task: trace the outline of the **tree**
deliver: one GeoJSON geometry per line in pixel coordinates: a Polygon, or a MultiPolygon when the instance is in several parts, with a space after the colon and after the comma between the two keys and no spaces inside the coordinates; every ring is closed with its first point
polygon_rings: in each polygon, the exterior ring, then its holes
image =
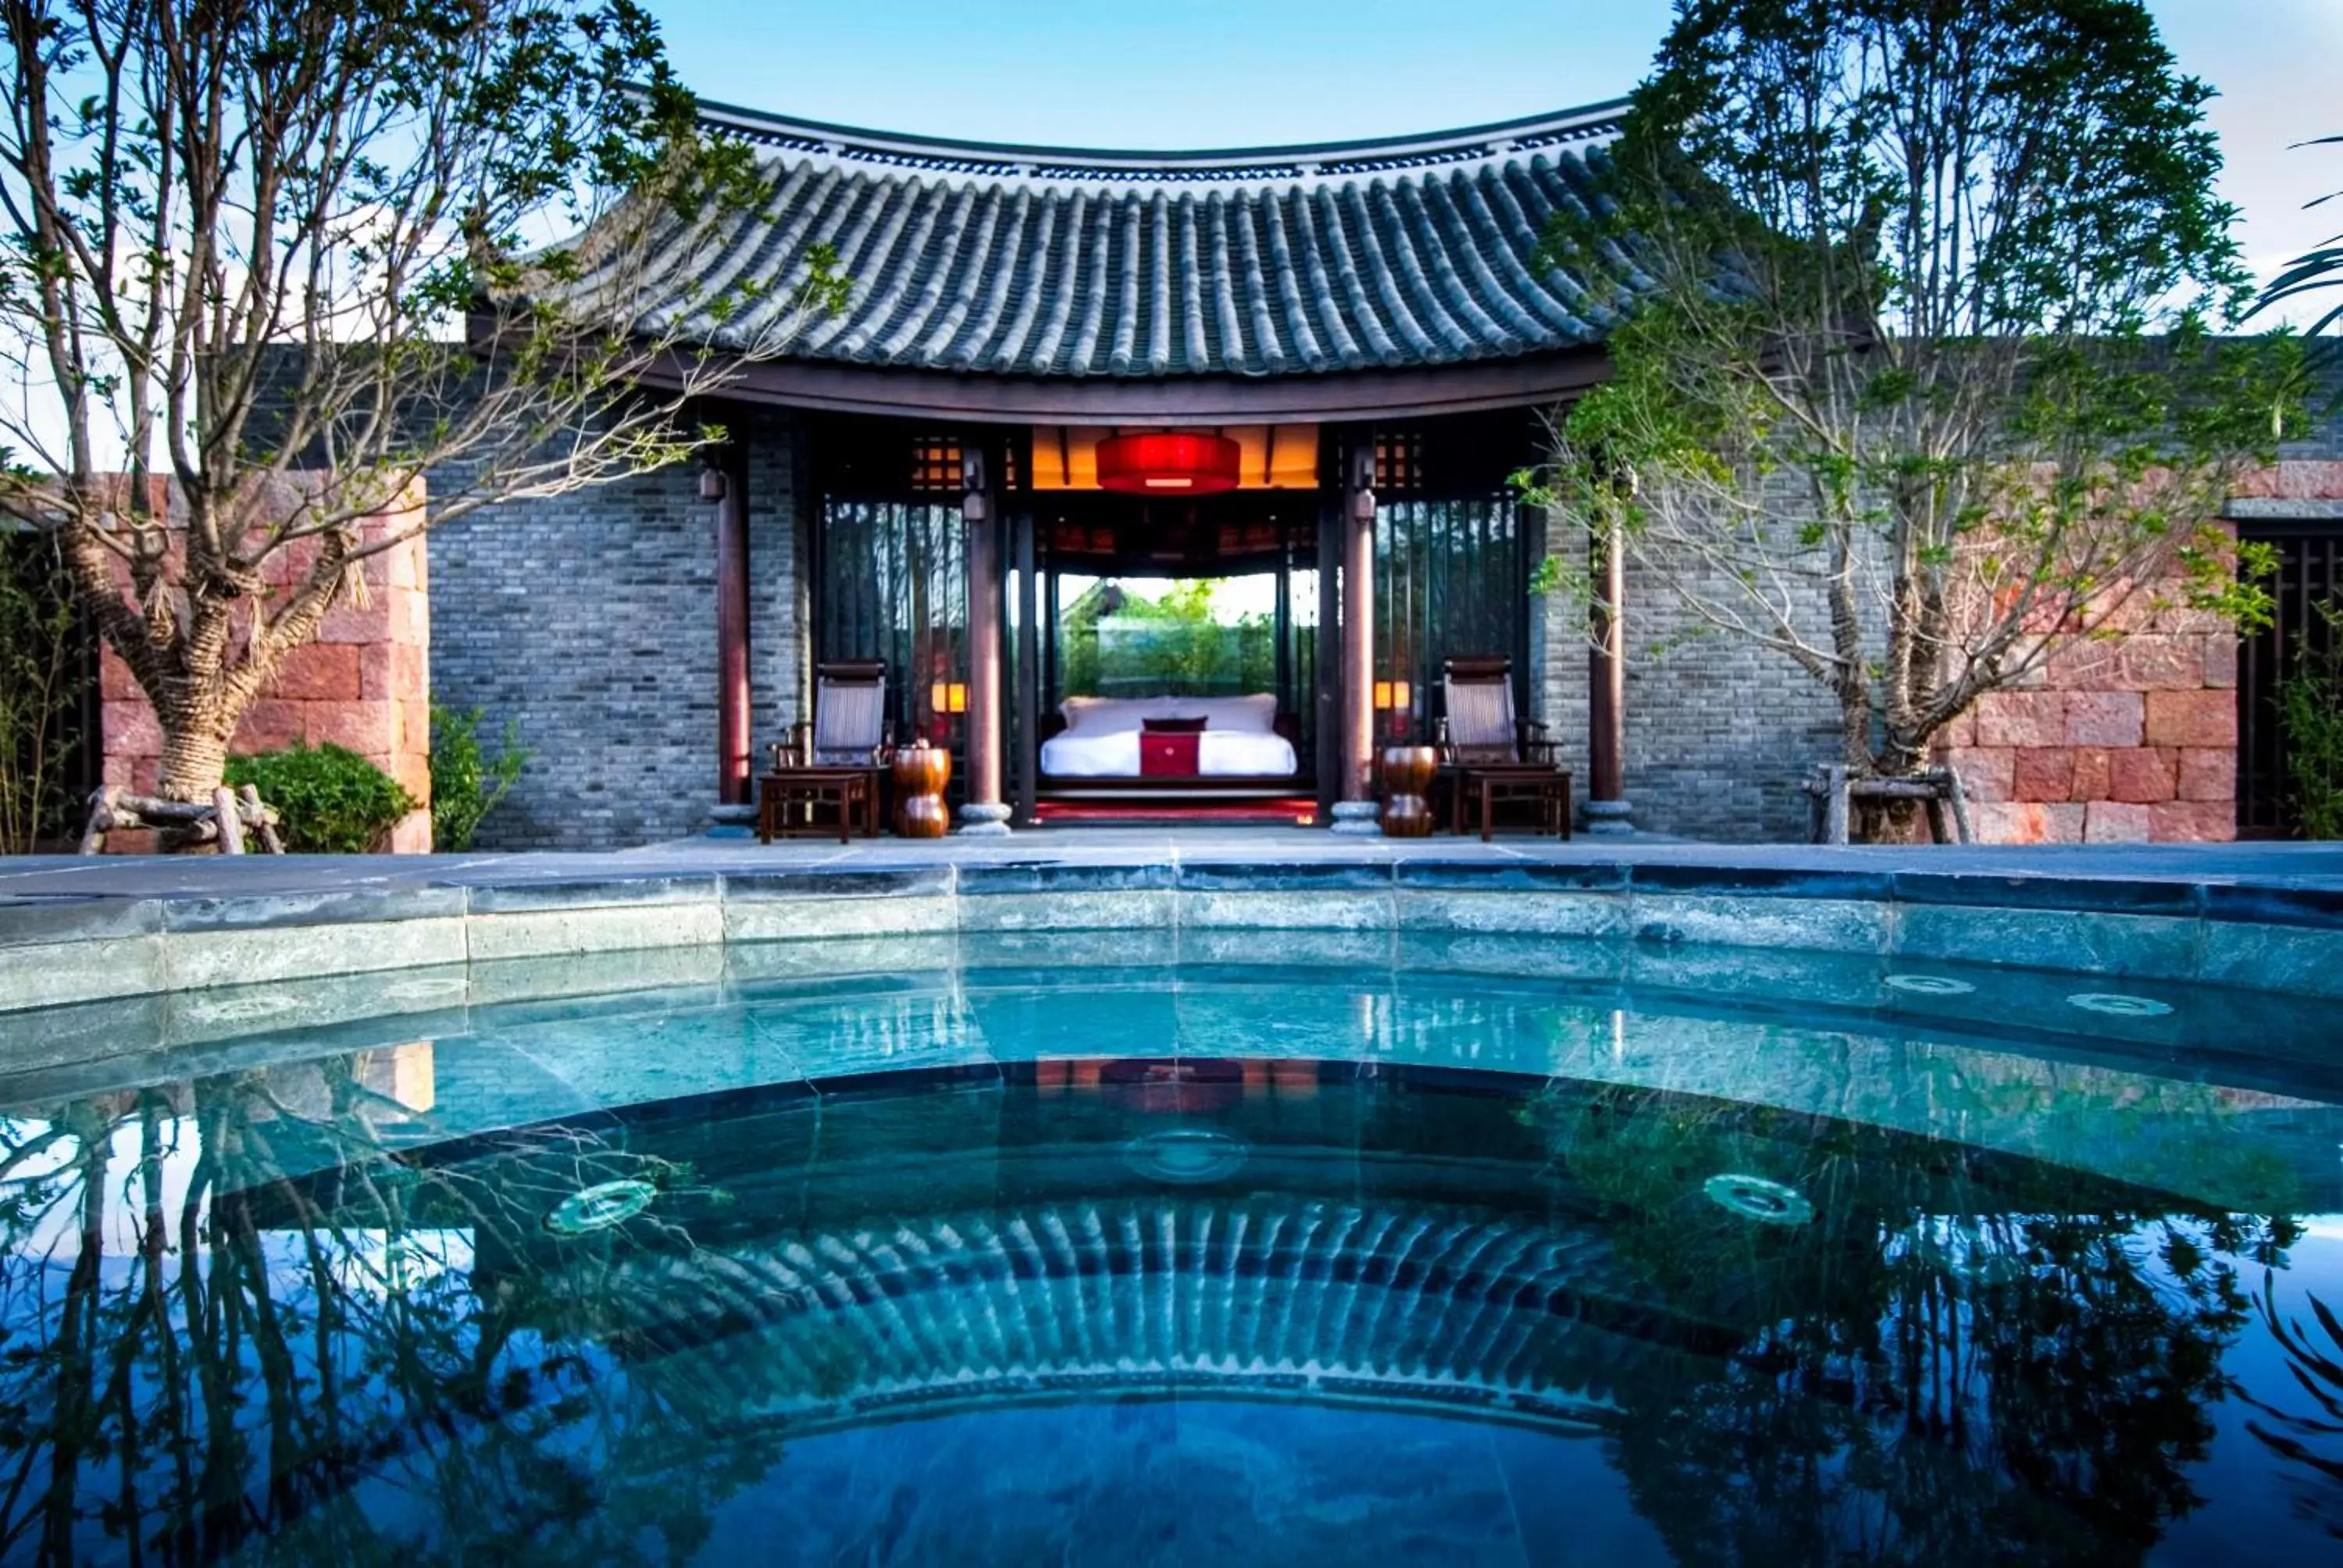
{"type": "Polygon", "coordinates": [[[364,560],[491,501],[557,495],[674,462],[719,435],[692,413],[742,362],[769,356],[843,287],[827,251],[810,251],[786,291],[754,277],[663,297],[662,281],[702,277],[726,216],[766,194],[749,147],[703,131],[637,0],[0,0],[9,75],[0,126],[0,361],[26,397],[0,407],[0,508],[59,535],[85,613],[149,697],[165,733],[160,793],[176,800],[208,799],[244,709],[341,597],[362,592],[364,560]],[[698,348],[713,323],[728,338],[722,356],[698,348]]]}
{"type": "MultiPolygon", "coordinates": [[[[2339,234],[2292,261],[2283,272],[2267,286],[2255,307],[2257,311],[2288,301],[2343,289],[2343,234],[2339,234]]],[[[2312,333],[2325,333],[2343,323],[2343,303],[2329,307],[2308,329],[2312,333]]],[[[2305,146],[2343,146],[2343,136],[2318,137],[2305,146]]],[[[2331,192],[2307,204],[2307,208],[2315,208],[2343,196],[2343,192],[2331,192]]]]}
{"type": "MultiPolygon", "coordinates": [[[[1610,379],[1558,421],[1553,464],[1523,483],[1674,591],[1699,623],[1785,655],[1837,700],[1845,759],[1856,777],[1906,774],[1926,764],[1933,737],[1985,693],[2027,680],[2069,639],[2106,634],[2133,600],[2167,597],[2250,620],[2267,598],[2234,570],[2227,539],[2211,521],[2242,467],[2268,459],[2299,405],[2299,356],[2288,343],[2219,341],[2207,328],[2238,305],[2244,282],[2202,107],[2211,89],[2180,74],[2137,0],[1682,0],[1652,76],[1637,93],[1594,204],[1554,215],[1546,247],[1565,266],[1596,252],[1626,264],[1610,379]]],[[[1580,568],[1557,558],[1543,585],[1582,586],[1580,568]]]]}

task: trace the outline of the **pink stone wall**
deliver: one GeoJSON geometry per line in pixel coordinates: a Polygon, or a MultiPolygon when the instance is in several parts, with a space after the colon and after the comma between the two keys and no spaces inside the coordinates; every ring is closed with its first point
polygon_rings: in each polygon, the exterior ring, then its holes
{"type": "MultiPolygon", "coordinates": [[[[1991,842],[2227,841],[2236,837],[2237,638],[2219,618],[2179,606],[2158,608],[2142,593],[2111,618],[2108,638],[2076,640],[2059,650],[2027,689],[1989,694],[1945,732],[1940,753],[1961,775],[1979,839],[1991,842]]],[[[2237,489],[2240,500],[2318,500],[2343,498],[2343,461],[2289,460],[2247,476],[2237,489]]]]}
{"type": "MultiPolygon", "coordinates": [[[[345,598],[327,614],[313,642],[292,652],[268,688],[248,709],[231,746],[237,755],[274,749],[293,742],[336,743],[369,759],[400,784],[420,807],[394,828],[387,849],[396,853],[427,853],[430,848],[428,744],[430,633],[426,548],[419,535],[367,561],[363,568],[369,591],[363,608],[345,598]]],[[[156,783],[163,738],[152,709],[125,665],[108,650],[102,668],[105,781],[139,792],[150,792],[156,783]]],[[[269,559],[266,575],[271,585],[290,585],[307,569],[311,554],[297,546],[269,559]]],[[[403,513],[365,525],[365,538],[409,524],[403,513]]],[[[125,849],[142,848],[130,835],[116,835],[125,849]]]]}

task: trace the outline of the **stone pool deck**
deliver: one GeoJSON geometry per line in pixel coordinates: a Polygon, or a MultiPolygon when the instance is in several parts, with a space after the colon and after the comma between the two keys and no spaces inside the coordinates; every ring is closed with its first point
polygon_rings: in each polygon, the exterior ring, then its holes
{"type": "Polygon", "coordinates": [[[2343,997],[2343,845],[1833,848],[1586,840],[1350,839],[1306,829],[1063,829],[997,839],[786,844],[698,839],[623,853],[376,857],[25,859],[0,865],[0,1010],[337,974],[820,938],[1083,930],[1438,932],[1701,944],[2032,967],[2343,997]]]}

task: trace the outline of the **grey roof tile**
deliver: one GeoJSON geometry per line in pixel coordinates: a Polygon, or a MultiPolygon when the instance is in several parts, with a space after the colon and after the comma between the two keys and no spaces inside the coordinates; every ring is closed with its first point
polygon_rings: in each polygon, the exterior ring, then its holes
{"type": "Polygon", "coordinates": [[[645,316],[721,347],[765,333],[802,276],[807,247],[829,243],[851,283],[850,304],[799,333],[788,352],[806,359],[1040,376],[1288,375],[1342,368],[1437,365],[1584,346],[1600,340],[1613,316],[1601,302],[1617,280],[1638,281],[1632,258],[1615,247],[1604,256],[1614,278],[1584,281],[1536,266],[1538,241],[1550,214],[1596,200],[1588,166],[1615,130],[1617,105],[1505,125],[1351,146],[1199,154],[1092,153],[918,140],[710,106],[709,119],[761,145],[772,190],[712,246],[678,246],[660,282],[668,302],[645,316]],[[708,302],[745,280],[764,287],[734,318],[719,322],[708,302]]]}

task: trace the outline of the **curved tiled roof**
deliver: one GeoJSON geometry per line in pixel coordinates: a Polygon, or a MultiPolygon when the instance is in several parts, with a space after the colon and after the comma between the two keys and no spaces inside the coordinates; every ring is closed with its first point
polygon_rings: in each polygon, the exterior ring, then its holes
{"type": "Polygon", "coordinates": [[[710,250],[704,236],[667,260],[676,307],[647,315],[646,326],[736,347],[769,328],[814,244],[833,246],[853,289],[846,309],[820,317],[789,347],[789,357],[883,367],[1044,377],[1277,376],[1353,369],[1444,365],[1594,344],[1614,318],[1602,301],[1634,271],[1614,253],[1615,278],[1581,279],[1535,266],[1534,253],[1549,214],[1594,200],[1589,166],[1615,132],[1621,104],[1433,136],[1333,146],[1168,154],[1092,152],[906,138],[709,106],[708,122],[759,145],[772,190],[762,206],[729,219],[710,250]],[[695,305],[747,280],[764,286],[758,303],[721,322],[695,305]]]}
{"type": "Polygon", "coordinates": [[[1261,1195],[1244,1199],[1042,1201],[983,1212],[897,1217],[857,1232],[785,1236],[738,1251],[691,1251],[626,1275],[611,1298],[655,1305],[655,1320],[628,1329],[626,1355],[671,1397],[742,1418],[820,1426],[960,1402],[1177,1384],[1354,1399],[1568,1423],[1600,1415],[1644,1352],[1665,1352],[1673,1332],[1597,1236],[1479,1212],[1403,1204],[1352,1204],[1261,1195]],[[702,1366],[687,1352],[712,1342],[721,1382],[694,1399],[668,1381],[702,1366]],[[1630,1317],[1632,1332],[1588,1319],[1630,1317]]]}

